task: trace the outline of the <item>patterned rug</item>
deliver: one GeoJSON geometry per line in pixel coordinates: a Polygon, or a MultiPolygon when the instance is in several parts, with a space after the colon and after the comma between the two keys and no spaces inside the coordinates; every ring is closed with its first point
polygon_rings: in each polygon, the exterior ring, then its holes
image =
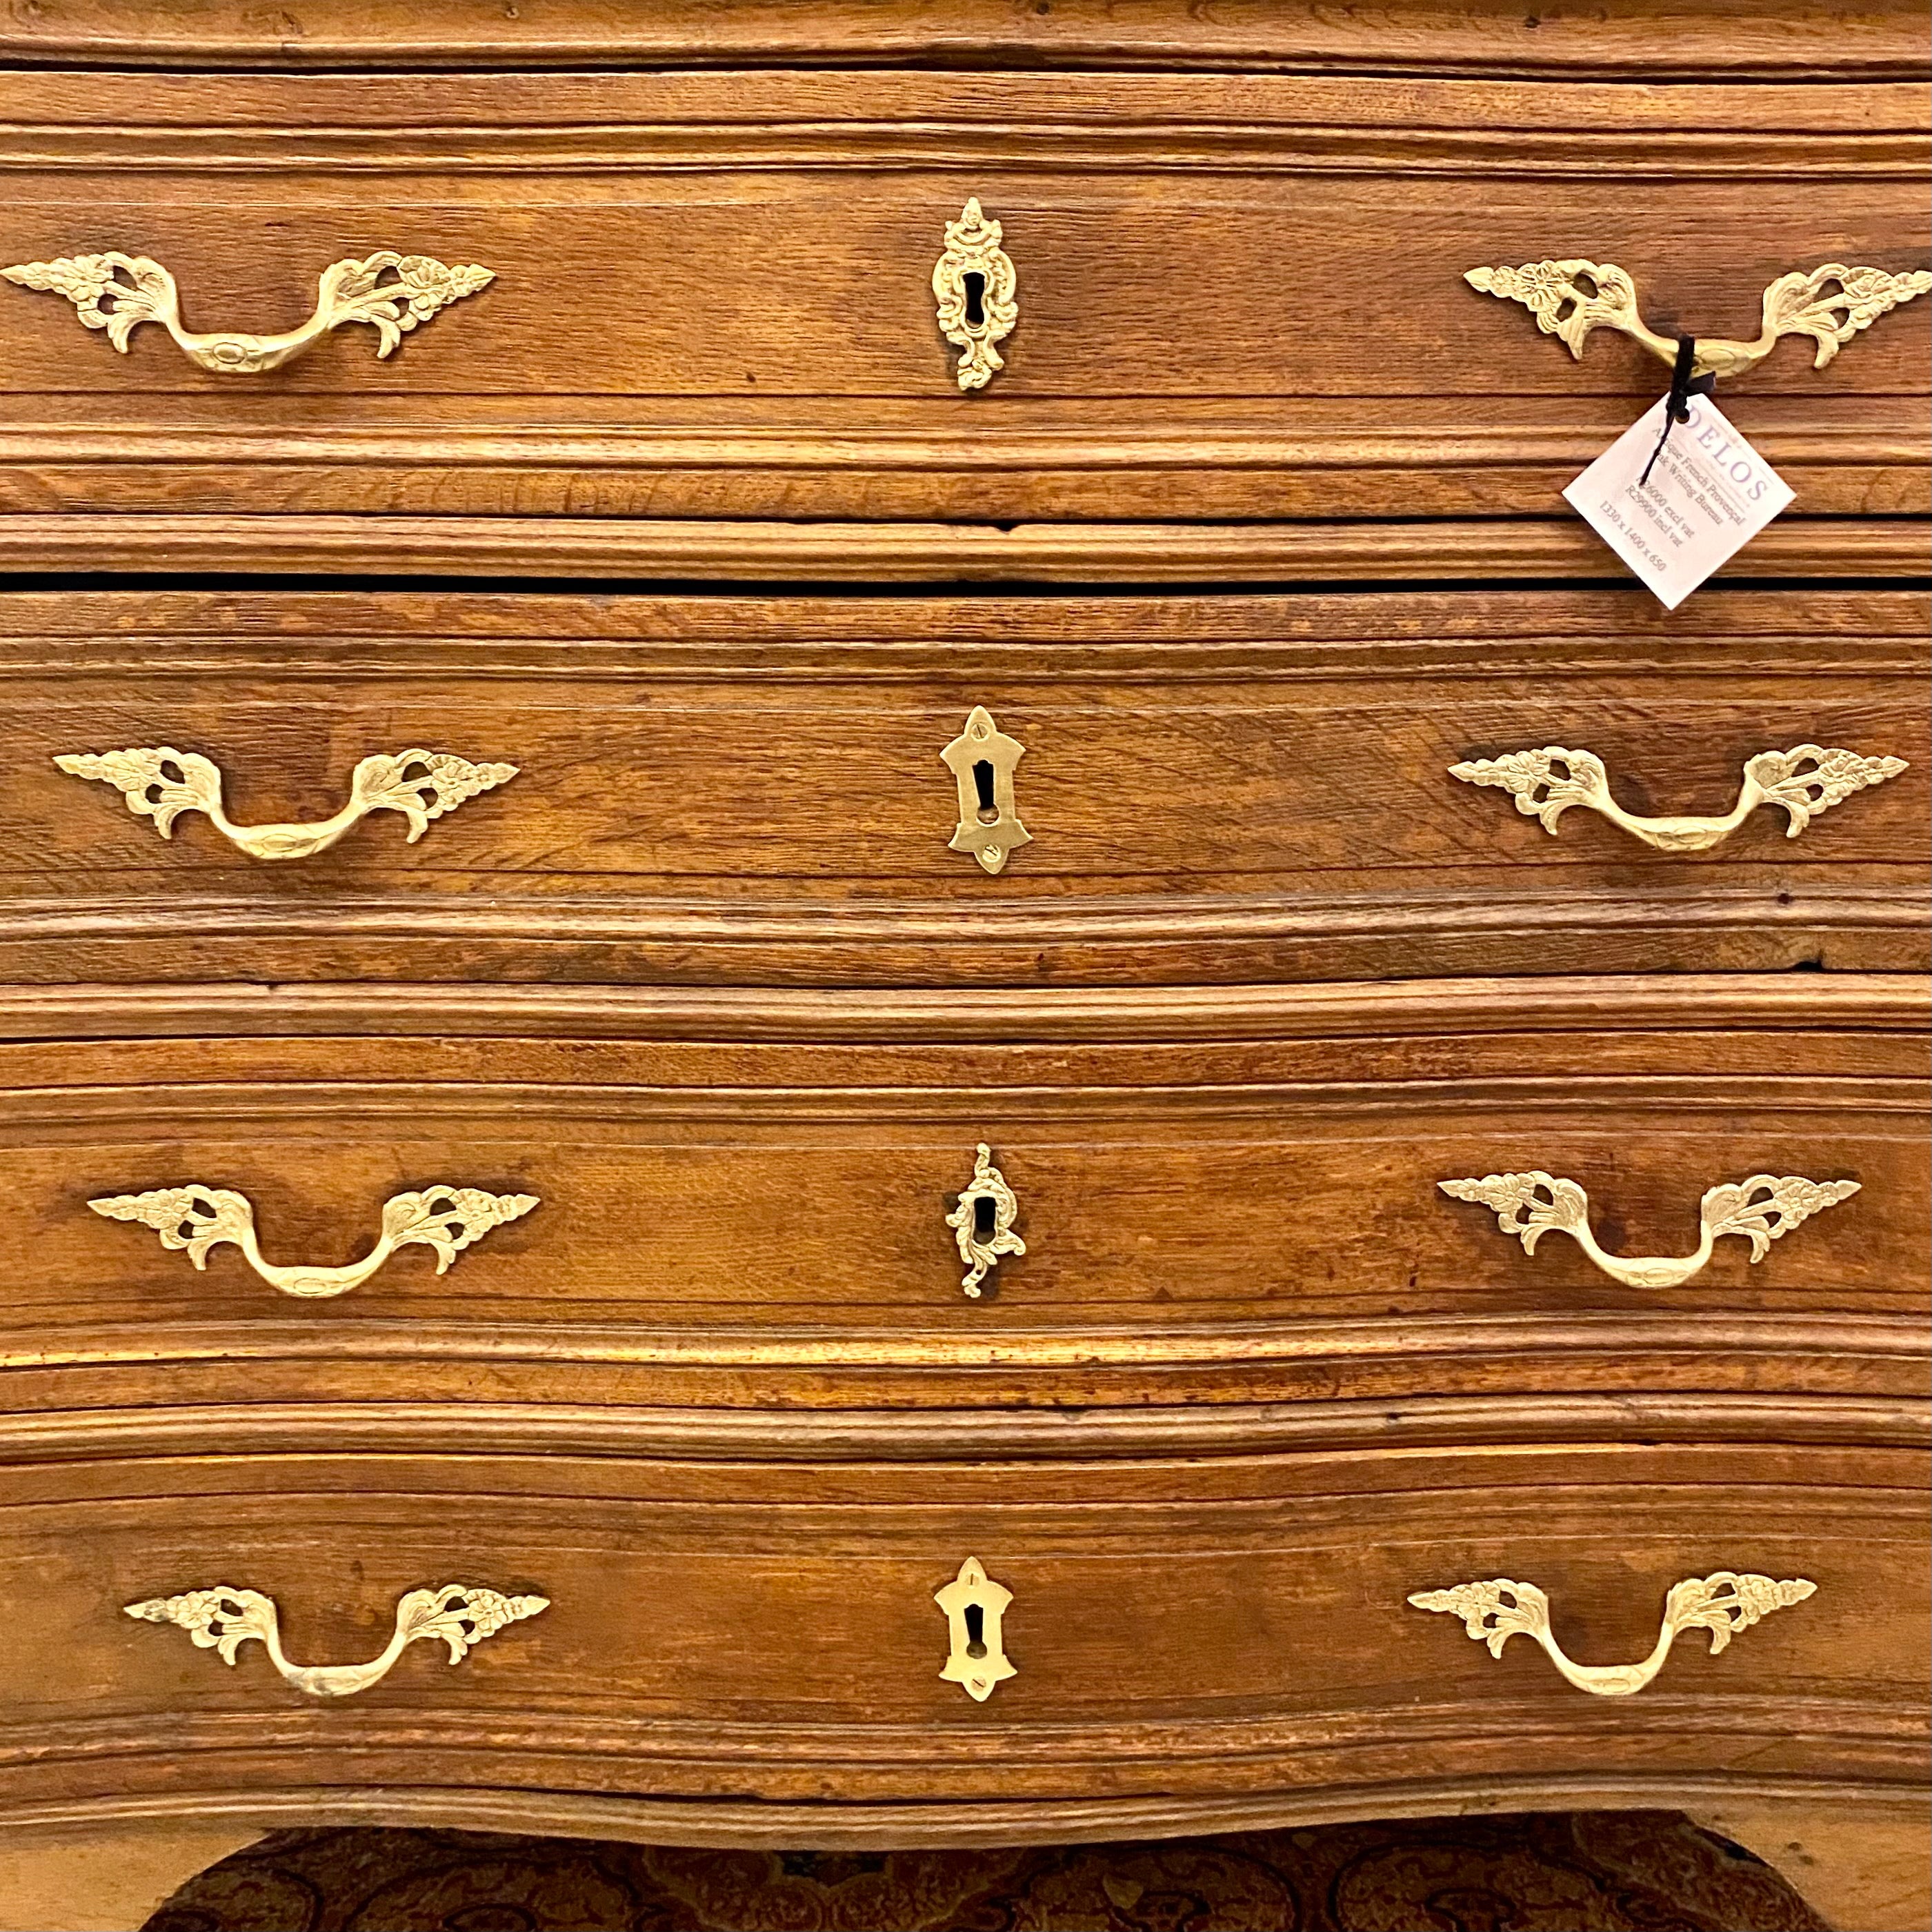
{"type": "Polygon", "coordinates": [[[724,1852],[442,1831],[321,1830],[281,1832],[217,1865],[184,1887],[149,1920],[144,1932],[1825,1932],[1822,1923],[1778,1875],[1749,1855],[1668,1813],[1598,1813],[1370,1824],[1102,1846],[880,1853],[724,1852]]]}

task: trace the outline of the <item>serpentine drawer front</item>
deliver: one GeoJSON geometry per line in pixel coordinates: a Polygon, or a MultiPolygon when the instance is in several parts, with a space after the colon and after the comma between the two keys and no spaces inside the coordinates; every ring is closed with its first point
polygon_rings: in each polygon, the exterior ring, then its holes
{"type": "MultiPolygon", "coordinates": [[[[1772,0],[1529,8],[1501,1],[650,1],[314,0],[299,10],[52,0],[1,12],[0,596],[0,1871],[122,1871],[116,1850],[300,1822],[537,1832],[734,1848],[1025,1844],[1508,1809],[1682,1810],[1808,1877],[1880,1860],[1928,1761],[1924,1449],[1931,837],[1932,216],[1922,8],[1772,0]],[[1562,498],[1683,370],[1796,494],[1724,573],[1666,613],[1562,498]]],[[[1902,1891],[1886,1924],[1819,1898],[1826,1921],[1924,1932],[1902,1891]]]]}
{"type": "Polygon", "coordinates": [[[1194,1372],[1397,1377],[1420,1394],[1455,1376],[1612,1378],[1635,1357],[1702,1387],[1856,1372],[1870,1388],[1909,1373],[1921,1264],[1929,1226],[1922,995],[1912,982],[1880,976],[1714,976],[1697,980],[1081,994],[766,994],[613,989],[135,989],[12,996],[0,1065],[34,1070],[0,1111],[0,1144],[20,1211],[4,1234],[7,1342],[23,1369],[46,1350],[130,1348],[242,1390],[248,1354],[289,1346],[339,1356],[325,1380],[345,1391],[398,1358],[431,1380],[507,1349],[529,1387],[651,1376],[650,1360],[804,1365],[832,1380],[990,1363],[1050,1382],[1083,1358],[1143,1390],[1160,1364],[1194,1372]]]}
{"type": "Polygon", "coordinates": [[[1,977],[8,981],[637,979],[1012,985],[1832,967],[1898,969],[1925,961],[1932,748],[1923,700],[1932,611],[1922,593],[1726,593],[1666,617],[1626,594],[1569,592],[1111,598],[519,598],[166,592],[16,596],[0,606],[1,977]]]}
{"type": "Polygon", "coordinates": [[[329,1438],[328,1420],[244,1406],[202,1453],[166,1460],[167,1425],[117,1435],[115,1458],[89,1465],[83,1418],[10,1442],[0,1520],[0,1588],[14,1680],[0,1734],[0,1798],[33,1788],[35,1758],[56,1759],[70,1792],[380,1786],[398,1822],[436,1786],[528,1794],[526,1828],[541,1829],[567,1793],[757,1790],[767,1801],[810,1795],[835,1765],[849,1802],[1051,1802],[1163,1792],[1232,1801],[1246,1792],[1489,1777],[1497,1794],[1570,1775],[1695,1778],[1730,1765],[1746,1737],[1760,1776],[1903,1775],[1925,1738],[1917,1458],[1901,1449],[1688,1442],[1667,1445],[1370,1448],[1289,1450],[1256,1411],[1178,1461],[1124,1456],[1066,1421],[1018,1462],[999,1456],[998,1429],[974,1436],[969,1458],[844,1464],[808,1460],[827,1426],[806,1414],[747,1414],[730,1458],[585,1455],[556,1435],[542,1455],[486,1439],[502,1419],[452,1414],[434,1456],[358,1454],[329,1438]],[[1540,1604],[1562,1655],[1606,1673],[1654,1651],[1663,1613],[1678,1626],[1667,1658],[1641,1694],[1591,1695],[1526,1640],[1488,1657],[1450,1619],[1421,1615],[1411,1599],[1468,1579],[1516,1579],[1503,1615],[1540,1604]],[[454,1642],[408,1643],[377,1682],[349,1676],[408,1630],[454,1642]],[[232,1669],[169,1622],[238,1646],[232,1669]],[[303,1663],[292,1678],[264,1648],[268,1629],[303,1663]]]}
{"type": "Polygon", "coordinates": [[[40,520],[12,536],[47,566],[63,538],[133,562],[171,536],[176,568],[238,515],[265,559],[285,560],[268,516],[365,569],[368,512],[409,516],[413,569],[741,574],[760,542],[794,551],[793,575],[947,574],[948,524],[1054,521],[1062,556],[1017,542],[1015,568],[1084,578],[1174,567],[1107,534],[1122,524],[1349,519],[1286,539],[1333,575],[1430,574],[1406,520],[1457,518],[1456,574],[1521,574],[1522,518],[1548,522],[1566,563],[1592,556],[1557,494],[1663,387],[1653,344],[1603,322],[1747,338],[1774,284],[1772,328],[1801,331],[1724,382],[1724,403],[1798,493],[1798,507],[1761,545],[1839,573],[1866,568],[1887,517],[1928,508],[1922,326],[1882,308],[1922,287],[1932,267],[1922,89],[1905,81],[1758,85],[1701,76],[1694,99],[1616,77],[1460,80],[1342,73],[927,72],[885,70],[412,74],[404,87],[340,76],[173,74],[158,121],[153,78],[134,73],[0,74],[0,158],[14,187],[1,236],[0,376],[9,395],[0,494],[40,520]],[[1581,367],[1466,275],[1476,268],[1557,328],[1582,302],[1598,328],[1581,367]],[[388,362],[368,354],[358,321],[394,329],[452,302],[388,362]],[[1594,264],[1600,280],[1572,296],[1533,276],[1594,264]],[[110,271],[134,290],[103,316],[87,306],[110,271]],[[76,328],[63,294],[127,352],[76,328]],[[574,556],[544,518],[584,526],[574,556]],[[1846,345],[1816,368],[1820,340],[1842,327],[1846,345]]]}

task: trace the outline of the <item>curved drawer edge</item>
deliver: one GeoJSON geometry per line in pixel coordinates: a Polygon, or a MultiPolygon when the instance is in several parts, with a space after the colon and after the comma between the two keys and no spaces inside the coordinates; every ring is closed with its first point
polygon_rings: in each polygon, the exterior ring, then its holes
{"type": "Polygon", "coordinates": [[[1810,1807],[1816,1814],[1853,1813],[1917,1824],[1932,1790],[1916,1782],[1773,1777],[1576,1774],[1415,1778],[1384,1783],[1200,1798],[1163,1795],[950,1804],[634,1798],[532,1790],[322,1786],[58,1798],[0,1808],[0,1824],[10,1828],[170,1820],[242,1820],[266,1831],[294,1825],[512,1831],[707,1847],[905,1850],[1108,1840],[1523,1810],[1667,1809],[1699,1813],[1745,1805],[1810,1807]]]}

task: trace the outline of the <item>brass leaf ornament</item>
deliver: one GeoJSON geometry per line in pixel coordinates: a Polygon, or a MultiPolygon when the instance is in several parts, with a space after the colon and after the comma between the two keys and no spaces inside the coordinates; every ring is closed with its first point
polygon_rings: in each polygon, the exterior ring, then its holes
{"type": "Polygon", "coordinates": [[[407,1646],[420,1640],[444,1642],[452,1666],[460,1662],[472,1648],[511,1623],[535,1616],[549,1607],[549,1599],[535,1594],[509,1594],[482,1586],[452,1584],[407,1592],[398,1601],[392,1635],[381,1654],[360,1665],[303,1666],[292,1663],[283,1650],[274,1600],[254,1590],[217,1585],[124,1605],[125,1614],[140,1621],[175,1624],[187,1631],[196,1647],[213,1649],[232,1668],[243,1644],[259,1641],[284,1681],[309,1696],[334,1697],[356,1694],[380,1682],[407,1646]]]}
{"type": "Polygon", "coordinates": [[[184,328],[178,286],[171,272],[151,258],[110,250],[0,268],[0,278],[30,290],[56,293],[71,303],[84,327],[104,333],[116,350],[126,354],[134,329],[148,322],[160,326],[195,365],[214,374],[255,375],[280,368],[304,353],[322,336],[349,323],[362,323],[376,330],[378,359],[388,358],[403,338],[448,305],[482,290],[494,279],[494,272],[472,264],[451,266],[430,257],[383,250],[365,257],[339,260],[320,272],[316,307],[309,320],[291,332],[266,335],[233,332],[194,332],[184,328]]]}
{"type": "Polygon", "coordinates": [[[1804,744],[1787,750],[1761,752],[1746,760],[1738,798],[1729,813],[1714,817],[1643,817],[1627,812],[1612,798],[1605,762],[1592,751],[1551,746],[1460,762],[1448,767],[1452,776],[1473,785],[1498,788],[1513,795],[1518,812],[1535,818],[1553,835],[1563,812],[1579,806],[1597,813],[1649,847],[1671,853],[1711,850],[1729,837],[1762,805],[1781,808],[1787,815],[1786,836],[1796,838],[1816,817],[1860,790],[1882,783],[1908,769],[1906,760],[1892,756],[1867,757],[1844,749],[1804,744]]]}
{"type": "Polygon", "coordinates": [[[526,1215],[541,1203],[533,1195],[494,1195],[478,1189],[438,1185],[394,1196],[383,1205],[377,1242],[363,1261],[339,1267],[274,1264],[265,1259],[257,1240],[252,1203],[239,1192],[191,1184],[90,1200],[88,1206],[104,1218],[143,1225],[158,1233],[164,1249],[185,1252],[195,1270],[205,1272],[208,1252],[219,1244],[236,1244],[260,1279],[286,1294],[305,1298],[332,1298],[364,1284],[398,1248],[418,1244],[429,1246],[437,1256],[435,1273],[445,1274],[459,1254],[496,1227],[526,1215]]]}
{"type": "MultiPolygon", "coordinates": [[[[1824,368],[1850,339],[1892,309],[1932,290],[1932,270],[1894,272],[1830,262],[1811,271],[1790,272],[1774,280],[1762,293],[1760,334],[1753,341],[1698,336],[1691,375],[1732,376],[1754,368],[1786,335],[1805,335],[1816,344],[1814,368],[1824,368]]],[[[1464,278],[1475,290],[1525,305],[1544,334],[1555,335],[1580,359],[1588,336],[1598,328],[1608,327],[1632,337],[1666,364],[1675,366],[1677,340],[1651,330],[1641,319],[1634,278],[1620,266],[1578,258],[1472,268],[1464,278]]]]}
{"type": "Polygon", "coordinates": [[[1752,1263],[1763,1260],[1772,1243],[1817,1214],[1860,1192],[1860,1184],[1850,1179],[1818,1183],[1802,1177],[1753,1176],[1740,1183],[1714,1185],[1701,1197],[1699,1245],[1688,1257],[1631,1258],[1610,1255],[1600,1246],[1589,1225],[1587,1193],[1577,1182],[1537,1170],[1440,1181],[1440,1190],[1454,1198],[1484,1204],[1496,1212],[1500,1231],[1521,1240],[1526,1253],[1533,1256],[1543,1235],[1553,1232],[1576,1240],[1597,1268],[1624,1286],[1664,1289],[1682,1285],[1697,1274],[1710,1258],[1716,1239],[1733,1234],[1748,1240],[1752,1263]]]}
{"type": "Polygon", "coordinates": [[[419,840],[431,821],[454,811],[464,802],[517,777],[520,768],[508,763],[477,764],[452,754],[412,748],[399,754],[375,754],[359,761],[351,774],[349,800],[328,819],[303,823],[238,826],[225,814],[220,768],[203,755],[163,746],[57,755],[52,762],[64,773],[111,785],[122,793],[129,812],[151,820],[163,838],[171,838],[176,822],[184,812],[202,812],[222,835],[250,857],[271,861],[306,858],[330,848],[358,820],[375,811],[394,811],[408,824],[406,843],[419,840]]]}
{"type": "Polygon", "coordinates": [[[1528,1635],[1543,1648],[1566,1682],[1591,1694],[1607,1696],[1633,1696],[1651,1682],[1661,1668],[1678,1635],[1700,1628],[1709,1632],[1711,1654],[1721,1654],[1735,1634],[1752,1627],[1774,1610],[1806,1600],[1817,1587],[1808,1579],[1778,1580],[1760,1574],[1724,1570],[1678,1582],[1668,1592],[1658,1638],[1652,1653],[1640,1664],[1586,1666],[1567,1656],[1552,1632],[1548,1595],[1538,1586],[1499,1577],[1411,1594],[1407,1602],[1418,1609],[1460,1617],[1470,1638],[1485,1643],[1492,1657],[1500,1660],[1505,1644],[1516,1635],[1528,1635]]]}

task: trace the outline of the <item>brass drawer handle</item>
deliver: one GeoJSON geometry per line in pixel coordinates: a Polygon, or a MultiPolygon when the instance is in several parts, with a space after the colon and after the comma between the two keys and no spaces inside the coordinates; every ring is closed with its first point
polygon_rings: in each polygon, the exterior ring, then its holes
{"type": "MultiPolygon", "coordinates": [[[[1724,376],[1743,373],[1761,362],[1785,334],[1804,334],[1817,343],[1814,367],[1824,368],[1850,339],[1893,308],[1932,290],[1932,270],[1897,273],[1831,262],[1810,272],[1792,272],[1772,282],[1762,294],[1761,334],[1752,342],[1698,336],[1691,374],[1724,376]]],[[[1557,335],[1580,360],[1587,336],[1598,327],[1609,326],[1636,340],[1665,364],[1675,366],[1677,340],[1649,329],[1640,318],[1634,279],[1617,265],[1574,259],[1470,269],[1464,278],[1474,289],[1526,305],[1542,333],[1557,335]]]]}
{"type": "Polygon", "coordinates": [[[963,351],[956,370],[958,388],[969,392],[984,387],[1004,364],[995,345],[1010,334],[1017,320],[1016,272],[1012,260],[1001,248],[1002,224],[985,218],[976,198],[968,199],[958,219],[945,225],[945,249],[934,268],[932,282],[940,329],[946,339],[963,351]]]}
{"type": "Polygon", "coordinates": [[[960,1259],[968,1268],[961,1285],[968,1298],[980,1298],[984,1277],[1005,1256],[1024,1256],[1026,1244],[1013,1229],[1019,1207],[1016,1194],[992,1159],[988,1143],[978,1144],[974,1174],[966,1189],[958,1196],[956,1209],[945,1217],[946,1225],[954,1232],[960,1259]]]}
{"type": "Polygon", "coordinates": [[[995,875],[1003,870],[1015,848],[1031,842],[1032,836],[1019,819],[1015,796],[1015,768],[1026,748],[1023,743],[1000,730],[988,710],[976,705],[969,715],[963,731],[938,754],[956,777],[958,816],[948,849],[971,853],[985,872],[995,875]]]}
{"type": "Polygon", "coordinates": [[[1753,1264],[1762,1259],[1772,1242],[1813,1216],[1859,1192],[1860,1183],[1846,1179],[1820,1184],[1801,1177],[1754,1176],[1738,1184],[1719,1184],[1705,1192],[1700,1205],[1700,1244],[1692,1255],[1681,1258],[1623,1258],[1608,1254],[1600,1247],[1589,1226],[1587,1195],[1580,1184],[1540,1170],[1440,1181],[1441,1191],[1456,1199],[1480,1203],[1496,1210],[1501,1232],[1521,1239],[1526,1252],[1532,1255],[1542,1234],[1553,1231],[1570,1235],[1600,1270],[1625,1286],[1657,1288],[1675,1288],[1694,1276],[1710,1258],[1716,1238],[1735,1234],[1750,1241],[1753,1264]]]}
{"type": "Polygon", "coordinates": [[[368,1281],[395,1250],[411,1244],[428,1245],[436,1252],[437,1275],[445,1274],[458,1254],[496,1227],[525,1215],[540,1203],[538,1196],[494,1194],[472,1188],[438,1185],[392,1196],[383,1206],[378,1242],[364,1260],[341,1267],[278,1266],[265,1260],[257,1242],[252,1204],[244,1194],[190,1184],[132,1195],[92,1198],[87,1204],[96,1213],[114,1220],[139,1222],[158,1232],[164,1249],[185,1251],[196,1271],[205,1271],[208,1250],[222,1243],[237,1245],[250,1267],[265,1282],[287,1294],[308,1298],[333,1298],[368,1281]]]}
{"type": "Polygon", "coordinates": [[[948,1617],[950,1654],[940,1675],[944,1681],[958,1684],[974,1701],[984,1703],[999,1683],[1017,1675],[1017,1668],[1003,1652],[1003,1616],[1013,1600],[1012,1592],[989,1578],[976,1558],[968,1557],[953,1580],[934,1593],[934,1600],[948,1617]]]}
{"type": "Polygon", "coordinates": [[[1808,1599],[1817,1587],[1808,1579],[1776,1580],[1760,1574],[1720,1570],[1707,1576],[1684,1580],[1669,1589],[1657,1644],[1648,1657],[1636,1664],[1594,1666],[1578,1664],[1567,1656],[1551,1632],[1548,1597],[1539,1586],[1503,1578],[1466,1582],[1443,1589],[1412,1593],[1406,1601],[1420,1610],[1461,1616],[1470,1638],[1486,1643],[1492,1658],[1500,1659],[1504,1646],[1515,1634],[1534,1638],[1568,1683],[1594,1696],[1624,1696],[1640,1692],[1657,1676],[1679,1633],[1700,1628],[1709,1630],[1711,1654],[1721,1654],[1734,1635],[1753,1626],[1771,1612],[1808,1599]]]}
{"type": "Polygon", "coordinates": [[[1562,813],[1577,805],[1593,810],[1651,847],[1665,851],[1700,851],[1717,846],[1762,804],[1782,808],[1790,817],[1786,836],[1796,838],[1815,817],[1862,788],[1882,783],[1907,769],[1907,761],[1894,757],[1867,758],[1846,750],[1804,744],[1786,750],[1762,752],[1745,761],[1738,796],[1731,812],[1720,817],[1643,818],[1626,812],[1612,799],[1604,760],[1588,750],[1548,746],[1460,762],[1448,767],[1452,776],[1472,784],[1500,788],[1513,794],[1518,812],[1538,819],[1553,835],[1562,813]]]}
{"type": "Polygon", "coordinates": [[[184,812],[204,812],[220,832],[250,857],[273,860],[304,858],[328,849],[365,815],[382,809],[398,812],[409,822],[406,843],[419,840],[430,821],[454,810],[467,800],[514,778],[520,768],[508,764],[476,764],[454,754],[412,748],[396,754],[374,754],[360,760],[352,773],[349,802],[329,819],[308,823],[237,826],[224,813],[220,768],[203,755],[152,746],[104,752],[59,754],[52,760],[64,773],[110,784],[123,793],[129,812],[151,818],[163,838],[170,838],[176,820],[184,812]]]}
{"type": "Polygon", "coordinates": [[[454,1584],[409,1592],[397,1602],[393,1634],[382,1653],[359,1665],[301,1666],[290,1662],[281,1647],[275,1601],[256,1591],[220,1585],[125,1605],[127,1616],[154,1623],[172,1623],[187,1630],[196,1647],[214,1649],[232,1667],[241,1646],[250,1640],[262,1642],[275,1670],[293,1688],[314,1696],[346,1696],[366,1690],[382,1679],[407,1646],[419,1640],[438,1640],[447,1645],[450,1665],[460,1662],[472,1647],[511,1623],[534,1616],[549,1607],[549,1600],[538,1594],[510,1595],[482,1586],[454,1584]]]}
{"type": "Polygon", "coordinates": [[[56,292],[70,301],[87,328],[105,332],[115,348],[124,355],[132,331],[145,322],[159,322],[194,364],[214,373],[254,375],[277,368],[299,356],[324,334],[349,322],[365,323],[378,331],[378,358],[390,356],[405,334],[494,280],[494,272],[472,264],[450,266],[430,257],[384,250],[364,258],[340,260],[321,272],[315,312],[300,328],[279,334],[188,332],[182,325],[178,286],[171,273],[152,259],[112,251],[16,265],[0,270],[0,278],[28,289],[56,292]]]}

